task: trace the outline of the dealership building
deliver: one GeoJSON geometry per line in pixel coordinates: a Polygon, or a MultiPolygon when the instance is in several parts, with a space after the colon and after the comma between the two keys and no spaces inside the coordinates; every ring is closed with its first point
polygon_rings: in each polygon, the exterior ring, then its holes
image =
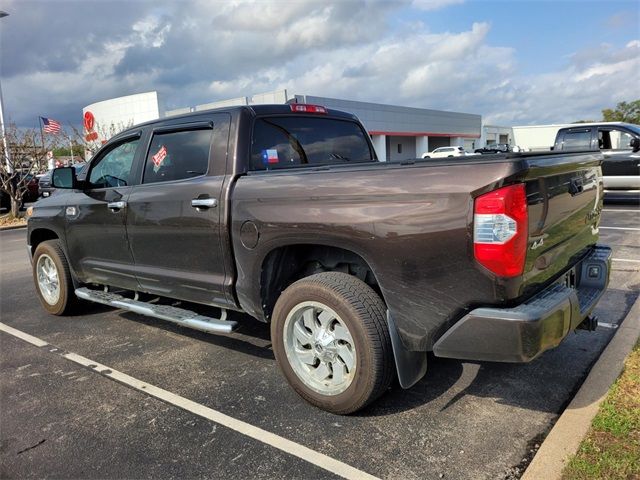
{"type": "Polygon", "coordinates": [[[162,109],[156,91],[116,98],[95,103],[84,108],[85,128],[85,135],[93,134],[100,141],[128,126],[154,119],[215,108],[243,105],[299,103],[317,104],[355,114],[364,125],[371,137],[379,158],[383,160],[393,160],[419,157],[441,146],[459,145],[470,151],[479,147],[482,134],[482,120],[480,115],[475,114],[363,102],[308,95],[290,94],[285,89],[246,97],[241,97],[166,111],[162,109]],[[92,127],[92,131],[87,131],[88,126],[92,127]],[[94,120],[87,123],[87,118],[94,120]]]}

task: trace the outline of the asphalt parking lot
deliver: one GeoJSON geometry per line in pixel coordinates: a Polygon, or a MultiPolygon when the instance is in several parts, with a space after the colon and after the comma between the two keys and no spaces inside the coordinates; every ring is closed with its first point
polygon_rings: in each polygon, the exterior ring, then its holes
{"type": "Polygon", "coordinates": [[[277,369],[270,346],[268,326],[247,318],[234,334],[213,336],[187,330],[157,320],[93,305],[83,315],[61,318],[46,315],[36,299],[26,250],[24,229],[0,232],[1,323],[44,341],[40,343],[0,330],[0,478],[54,477],[59,478],[190,478],[337,478],[342,471],[356,478],[363,472],[381,478],[507,479],[548,432],[640,292],[640,208],[633,205],[605,205],[600,240],[615,249],[610,287],[595,311],[605,326],[594,332],[580,331],[530,364],[520,365],[459,361],[430,357],[428,375],[408,392],[396,387],[363,412],[349,417],[334,416],[307,405],[290,389],[277,369]],[[70,353],[81,355],[100,368],[80,365],[70,353]],[[171,394],[160,398],[154,394],[156,386],[171,394]]]}

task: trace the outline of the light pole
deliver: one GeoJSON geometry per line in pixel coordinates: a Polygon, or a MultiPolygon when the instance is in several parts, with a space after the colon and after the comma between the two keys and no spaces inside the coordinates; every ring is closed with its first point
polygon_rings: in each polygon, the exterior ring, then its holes
{"type": "MultiPolygon", "coordinates": [[[[0,133],[2,137],[3,146],[5,154],[5,160],[8,173],[13,173],[13,169],[11,164],[9,151],[7,145],[5,129],[4,112],[4,105],[3,101],[1,85],[0,86],[0,133]]],[[[3,18],[9,15],[6,11],[0,11],[0,18],[3,18]]]]}

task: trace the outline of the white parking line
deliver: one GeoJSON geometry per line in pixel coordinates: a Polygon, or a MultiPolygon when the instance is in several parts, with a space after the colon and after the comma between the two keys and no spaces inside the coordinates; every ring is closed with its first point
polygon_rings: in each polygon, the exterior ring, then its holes
{"type": "Polygon", "coordinates": [[[48,345],[48,343],[38,338],[4,324],[0,322],[0,330],[5,332],[11,335],[38,347],[42,347],[48,345]]]}
{"type": "Polygon", "coordinates": [[[48,351],[59,355],[68,360],[93,370],[98,373],[122,384],[226,427],[275,448],[301,459],[345,479],[360,479],[377,480],[377,478],[363,471],[280,436],[234,418],[178,395],[135,378],[104,365],[74,353],[66,353],[42,340],[0,322],[0,330],[22,340],[38,347],[50,346],[48,351]]]}
{"type": "Polygon", "coordinates": [[[613,261],[624,262],[636,263],[640,263],[640,260],[627,259],[613,258],[612,259],[613,261]]]}
{"type": "Polygon", "coordinates": [[[603,230],[617,230],[636,231],[640,231],[640,228],[624,227],[610,227],[600,226],[599,228],[603,230]]]}
{"type": "Polygon", "coordinates": [[[631,212],[640,214],[640,209],[635,210],[633,209],[604,209],[601,211],[608,212],[631,212]]]}
{"type": "Polygon", "coordinates": [[[619,325],[610,323],[602,322],[598,322],[597,326],[600,327],[611,329],[617,329],[619,325]]]}

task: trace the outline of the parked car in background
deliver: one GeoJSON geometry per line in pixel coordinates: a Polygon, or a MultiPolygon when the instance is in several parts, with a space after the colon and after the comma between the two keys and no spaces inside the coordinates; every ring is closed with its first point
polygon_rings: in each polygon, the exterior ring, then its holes
{"type": "Polygon", "coordinates": [[[470,155],[470,154],[466,152],[462,146],[451,146],[447,147],[441,147],[436,149],[431,152],[424,153],[421,158],[442,158],[463,156],[470,155]]]}
{"type": "Polygon", "coordinates": [[[562,128],[558,131],[552,151],[560,151],[599,150],[603,155],[602,171],[604,187],[607,194],[623,195],[629,198],[640,198],[640,126],[621,122],[605,122],[601,123],[580,124],[570,127],[562,128]]]}
{"type": "MultiPolygon", "coordinates": [[[[23,203],[36,202],[39,195],[39,179],[33,173],[26,174],[18,173],[15,179],[15,183],[20,182],[26,177],[26,189],[22,196],[23,203]]],[[[11,209],[11,204],[10,197],[6,192],[2,191],[0,194],[0,208],[5,209],[11,209]]]]}
{"type": "Polygon", "coordinates": [[[55,189],[51,185],[51,178],[53,170],[49,170],[39,178],[39,196],[46,197],[50,196],[50,195],[55,189]]]}
{"type": "MultiPolygon", "coordinates": [[[[26,182],[27,189],[23,195],[23,202],[34,202],[38,200],[39,194],[39,181],[38,177],[34,174],[29,173],[25,175],[27,184],[26,182]]],[[[20,180],[22,180],[23,175],[21,173],[20,180]]]]}
{"type": "Polygon", "coordinates": [[[515,150],[508,144],[490,144],[482,148],[476,149],[475,148],[474,153],[485,154],[509,153],[515,150]]]}
{"type": "MultiPolygon", "coordinates": [[[[50,170],[40,177],[39,184],[39,196],[44,197],[49,197],[55,190],[51,183],[51,177],[53,170],[50,170]]],[[[76,170],[76,174],[79,178],[83,178],[85,168],[89,163],[79,163],[72,166],[76,170]]]]}

